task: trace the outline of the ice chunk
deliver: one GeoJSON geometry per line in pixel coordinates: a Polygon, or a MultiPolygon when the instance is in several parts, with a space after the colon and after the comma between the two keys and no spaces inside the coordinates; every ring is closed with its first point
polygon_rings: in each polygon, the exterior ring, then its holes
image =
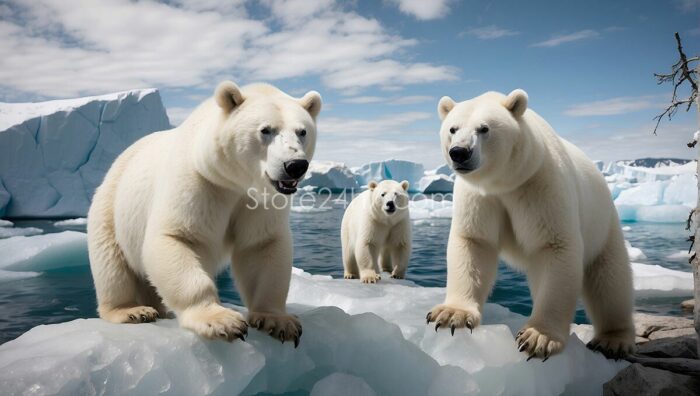
{"type": "Polygon", "coordinates": [[[89,265],[87,250],[87,239],[85,233],[70,231],[65,232],[26,237],[20,236],[0,240],[0,252],[4,252],[0,257],[0,269],[18,271],[41,271],[58,268],[89,265]]]}
{"type": "Polygon", "coordinates": [[[624,226],[622,227],[622,231],[628,232],[626,231],[630,231],[633,229],[629,226],[624,226]]]}
{"type": "Polygon", "coordinates": [[[170,125],[158,91],[153,89],[124,92],[95,97],[34,103],[0,103],[0,201],[0,215],[8,217],[52,217],[85,216],[94,190],[101,181],[116,156],[136,140],[154,131],[169,129],[170,125]],[[3,191],[9,194],[10,199],[6,202],[3,191]]]}
{"type": "Polygon", "coordinates": [[[454,171],[449,165],[445,164],[444,164],[439,167],[434,169],[425,171],[425,175],[441,175],[450,176],[454,175],[454,171]]]}
{"type": "Polygon", "coordinates": [[[604,168],[605,164],[604,161],[598,160],[594,160],[593,162],[595,166],[596,166],[598,170],[602,172],[604,168]]]}
{"type": "Polygon", "coordinates": [[[87,224],[87,218],[76,218],[74,219],[69,219],[55,222],[53,226],[60,227],[70,227],[83,226],[87,224]]]}
{"type": "Polygon", "coordinates": [[[307,206],[293,206],[291,207],[291,211],[297,213],[313,213],[324,212],[332,209],[333,208],[324,206],[316,207],[315,207],[311,205],[307,206]]]}
{"type": "Polygon", "coordinates": [[[109,394],[159,394],[163,393],[187,395],[212,394],[240,394],[265,364],[265,357],[250,344],[242,342],[230,343],[205,341],[192,333],[179,328],[175,320],[163,320],[153,324],[126,325],[109,323],[98,319],[80,319],[65,323],[36,327],[16,339],[0,346],[0,382],[6,395],[25,394],[30,391],[46,395],[109,394]]]}
{"type": "Polygon", "coordinates": [[[655,205],[651,206],[631,205],[616,205],[619,217],[621,221],[633,221],[663,223],[682,223],[686,221],[689,215],[691,208],[683,205],[655,205]]]}
{"type": "Polygon", "coordinates": [[[627,249],[628,255],[630,260],[633,261],[643,260],[647,258],[646,256],[641,249],[634,247],[632,247],[629,241],[625,240],[625,244],[627,249]]]}
{"type": "Polygon", "coordinates": [[[664,190],[667,184],[663,182],[648,182],[620,191],[619,194],[615,200],[615,205],[654,205],[662,203],[664,190]]]}
{"type": "Polygon", "coordinates": [[[683,261],[687,262],[690,258],[692,253],[686,250],[681,250],[683,251],[676,252],[671,254],[667,256],[667,259],[677,261],[683,261]]]}
{"type": "Polygon", "coordinates": [[[645,297],[650,296],[690,296],[693,292],[693,274],[689,272],[678,271],[656,265],[652,265],[637,263],[632,263],[632,267],[634,278],[634,286],[636,295],[645,297]]]}
{"type": "Polygon", "coordinates": [[[12,227],[14,225],[12,221],[0,219],[0,227],[12,227]]]}
{"type": "Polygon", "coordinates": [[[427,198],[420,200],[413,200],[409,201],[410,218],[414,220],[419,220],[431,218],[451,218],[452,214],[453,202],[448,200],[442,200],[440,201],[427,198]]]}
{"type": "Polygon", "coordinates": [[[427,175],[421,178],[418,185],[418,190],[422,192],[427,194],[432,193],[450,193],[453,191],[454,181],[448,176],[441,174],[437,174],[435,175],[427,175]]]}
{"type": "Polygon", "coordinates": [[[334,192],[349,189],[357,189],[360,187],[353,172],[343,163],[328,161],[312,161],[306,174],[305,178],[301,181],[300,186],[312,186],[329,189],[334,192]]]}
{"type": "Polygon", "coordinates": [[[18,280],[35,277],[41,274],[38,272],[28,271],[20,272],[16,271],[12,271],[0,270],[0,283],[18,280]]]}
{"type": "Polygon", "coordinates": [[[371,180],[379,181],[387,179],[398,181],[407,180],[410,184],[409,191],[418,192],[418,185],[420,180],[424,174],[424,168],[422,164],[416,163],[409,161],[392,159],[386,161],[367,163],[356,170],[357,180],[362,185],[367,185],[371,180]]]}
{"type": "Polygon", "coordinates": [[[692,207],[696,206],[698,195],[698,186],[696,176],[693,174],[683,174],[673,178],[670,182],[667,182],[663,195],[662,202],[665,204],[669,204],[673,205],[677,204],[692,207]]]}
{"type": "Polygon", "coordinates": [[[41,229],[33,227],[20,228],[8,227],[0,227],[0,238],[7,238],[19,236],[27,236],[38,235],[43,232],[41,229]]]}

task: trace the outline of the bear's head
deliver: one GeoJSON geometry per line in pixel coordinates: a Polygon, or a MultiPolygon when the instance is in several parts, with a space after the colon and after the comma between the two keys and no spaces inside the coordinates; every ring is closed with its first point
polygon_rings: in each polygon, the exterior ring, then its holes
{"type": "Polygon", "coordinates": [[[213,178],[228,184],[233,188],[253,189],[266,191],[273,187],[278,193],[289,194],[296,192],[298,182],[304,177],[314,153],[316,138],[316,119],[322,104],[320,95],[314,91],[307,92],[302,98],[293,98],[273,86],[265,84],[255,84],[240,88],[232,81],[224,81],[215,89],[214,98],[219,116],[214,127],[210,129],[214,135],[208,135],[200,156],[205,163],[202,167],[213,178]]]}
{"type": "Polygon", "coordinates": [[[514,164],[510,159],[522,141],[523,129],[523,118],[527,109],[528,97],[525,91],[517,88],[507,96],[496,92],[488,92],[475,98],[458,103],[446,96],[441,99],[438,105],[438,112],[442,121],[440,133],[443,153],[448,164],[455,170],[456,174],[466,180],[478,182],[486,181],[490,177],[501,177],[506,172],[514,172],[514,164]]]}
{"type": "Polygon", "coordinates": [[[378,219],[400,219],[408,214],[408,210],[409,198],[408,194],[409,182],[405,180],[400,183],[392,180],[385,180],[378,183],[374,181],[369,182],[368,186],[371,196],[371,205],[372,215],[378,219]]]}

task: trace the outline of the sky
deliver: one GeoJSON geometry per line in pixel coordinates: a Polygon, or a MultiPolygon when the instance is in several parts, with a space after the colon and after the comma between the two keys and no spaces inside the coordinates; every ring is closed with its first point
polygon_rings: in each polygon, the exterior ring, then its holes
{"type": "Polygon", "coordinates": [[[559,134],[582,148],[592,158],[606,161],[652,156],[690,158],[697,154],[685,146],[700,122],[694,112],[679,112],[671,122],[664,120],[655,136],[653,119],[670,99],[671,85],[657,85],[654,72],[668,72],[678,58],[673,32],[680,32],[687,54],[700,55],[700,0],[570,1],[379,0],[373,1],[299,0],[192,0],[142,1],[0,0],[0,102],[26,102],[94,95],[147,87],[158,87],[172,123],[177,125],[224,80],[229,79],[240,85],[264,80],[297,97],[312,89],[320,92],[325,103],[319,117],[316,159],[340,161],[352,166],[388,158],[409,159],[433,168],[443,163],[438,134],[440,123],[436,110],[438,99],[446,94],[459,102],[492,90],[507,93],[518,87],[528,91],[530,108],[545,118],[559,134]]]}

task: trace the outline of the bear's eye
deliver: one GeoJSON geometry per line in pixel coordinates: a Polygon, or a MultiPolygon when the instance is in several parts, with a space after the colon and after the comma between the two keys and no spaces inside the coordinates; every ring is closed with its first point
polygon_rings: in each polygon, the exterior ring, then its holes
{"type": "Polygon", "coordinates": [[[383,197],[387,194],[385,193],[383,193],[382,192],[381,197],[383,197]]]}
{"type": "Polygon", "coordinates": [[[264,135],[270,135],[272,133],[272,129],[268,126],[261,128],[261,133],[264,135]]]}
{"type": "Polygon", "coordinates": [[[476,130],[477,133],[484,134],[490,131],[488,125],[484,124],[481,124],[476,130]]]}
{"type": "Polygon", "coordinates": [[[307,132],[305,129],[302,129],[298,132],[299,136],[306,136],[307,132]]]}
{"type": "Polygon", "coordinates": [[[449,131],[451,134],[455,134],[456,132],[459,128],[457,127],[451,127],[449,130],[449,131]]]}

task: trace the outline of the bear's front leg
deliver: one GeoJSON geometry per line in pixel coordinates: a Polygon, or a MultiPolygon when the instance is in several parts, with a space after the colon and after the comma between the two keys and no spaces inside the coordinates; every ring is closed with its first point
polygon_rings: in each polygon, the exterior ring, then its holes
{"type": "Polygon", "coordinates": [[[286,231],[270,238],[265,244],[248,247],[235,247],[232,259],[232,269],[236,285],[248,310],[248,323],[255,328],[282,342],[293,341],[296,348],[302,334],[302,327],[297,317],[286,313],[286,302],[291,278],[292,266],[292,241],[290,232],[286,231]]]}
{"type": "Polygon", "coordinates": [[[527,265],[527,276],[531,291],[533,303],[533,310],[530,318],[524,327],[517,333],[516,340],[518,350],[527,354],[529,360],[534,357],[546,360],[551,356],[563,350],[569,335],[570,324],[575,312],[576,303],[580,292],[582,277],[582,256],[568,248],[545,248],[538,254],[534,255],[527,265]]]}
{"type": "Polygon", "coordinates": [[[379,274],[378,258],[379,252],[376,246],[368,242],[359,242],[356,247],[356,259],[360,274],[361,283],[375,283],[382,278],[379,274]]]}
{"type": "Polygon", "coordinates": [[[472,330],[481,323],[481,309],[486,300],[495,281],[498,265],[498,256],[497,249],[488,243],[463,236],[453,230],[448,240],[447,261],[448,266],[446,296],[444,304],[436,305],[426,316],[427,323],[435,322],[435,330],[442,328],[449,328],[454,336],[455,329],[466,327],[472,330]]]}
{"type": "Polygon", "coordinates": [[[409,244],[403,244],[392,248],[391,255],[391,260],[393,267],[391,274],[391,278],[398,279],[404,279],[405,277],[410,255],[410,250],[411,248],[409,244]]]}
{"type": "Polygon", "coordinates": [[[159,235],[146,238],[144,242],[144,263],[148,277],[167,306],[175,311],[180,325],[206,338],[232,341],[237,338],[243,340],[247,334],[247,323],[241,314],[220,305],[217,288],[212,277],[204,268],[199,260],[206,254],[204,249],[196,247],[194,243],[184,244],[183,239],[170,235],[159,235]]]}

